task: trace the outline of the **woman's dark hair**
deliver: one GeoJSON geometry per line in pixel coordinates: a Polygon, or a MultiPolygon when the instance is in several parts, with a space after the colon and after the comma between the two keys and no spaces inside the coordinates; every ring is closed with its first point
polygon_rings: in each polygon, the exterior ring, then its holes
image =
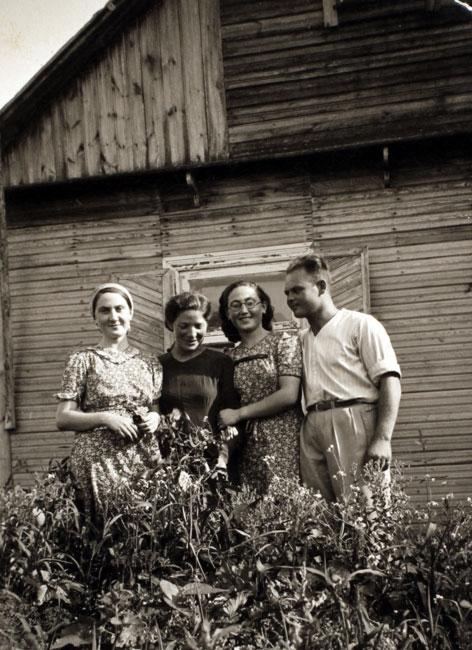
{"type": "Polygon", "coordinates": [[[172,331],[174,323],[178,316],[185,311],[192,310],[201,311],[204,318],[208,323],[211,312],[211,304],[207,298],[203,295],[198,293],[185,292],[172,296],[167,302],[165,306],[165,326],[172,331]]]}
{"type": "Polygon", "coordinates": [[[262,325],[265,330],[272,331],[273,327],[273,322],[274,310],[269,295],[257,284],[249,281],[239,280],[226,287],[219,298],[219,313],[222,325],[223,332],[230,342],[237,342],[241,340],[239,332],[229,319],[227,313],[229,296],[234,289],[241,286],[246,286],[254,288],[260,300],[266,307],[266,311],[262,317],[262,325]]]}
{"type": "Polygon", "coordinates": [[[91,306],[91,310],[93,318],[95,318],[95,312],[98,300],[101,296],[107,293],[115,293],[120,295],[127,303],[131,313],[133,312],[133,305],[131,300],[130,295],[121,290],[117,287],[105,287],[96,291],[93,297],[91,306]]]}

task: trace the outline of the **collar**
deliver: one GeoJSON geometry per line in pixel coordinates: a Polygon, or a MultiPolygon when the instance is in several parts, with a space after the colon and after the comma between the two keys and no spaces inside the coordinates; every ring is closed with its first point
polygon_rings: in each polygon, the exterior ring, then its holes
{"type": "Polygon", "coordinates": [[[97,354],[97,355],[114,363],[119,364],[124,362],[139,355],[140,351],[133,346],[128,346],[125,350],[121,350],[110,348],[104,348],[102,345],[98,344],[94,346],[89,346],[84,349],[91,351],[97,354]]]}

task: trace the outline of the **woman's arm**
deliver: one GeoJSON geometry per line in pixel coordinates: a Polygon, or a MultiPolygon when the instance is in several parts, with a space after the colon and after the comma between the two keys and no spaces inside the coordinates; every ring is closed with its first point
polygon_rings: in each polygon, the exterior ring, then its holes
{"type": "Polygon", "coordinates": [[[234,425],[243,420],[274,415],[287,409],[298,401],[300,388],[300,378],[295,376],[287,376],[279,376],[279,387],[277,391],[257,402],[235,409],[224,409],[220,411],[219,418],[221,426],[227,426],[234,425]]]}
{"type": "Polygon", "coordinates": [[[135,441],[138,436],[138,430],[136,426],[126,418],[118,414],[106,411],[102,412],[94,412],[86,413],[80,410],[78,404],[72,400],[64,400],[59,403],[56,415],[56,424],[59,430],[86,431],[91,430],[97,427],[104,426],[125,438],[135,441]]]}

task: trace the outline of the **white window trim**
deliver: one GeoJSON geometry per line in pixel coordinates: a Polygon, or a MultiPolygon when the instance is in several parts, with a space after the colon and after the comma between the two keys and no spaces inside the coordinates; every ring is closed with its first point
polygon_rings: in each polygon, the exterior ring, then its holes
{"type": "MultiPolygon", "coordinates": [[[[325,257],[357,255],[361,255],[363,259],[362,271],[365,276],[365,284],[367,291],[364,301],[365,310],[369,312],[368,291],[367,249],[333,250],[325,250],[321,251],[308,243],[304,242],[282,246],[271,246],[227,251],[218,251],[195,255],[168,256],[163,259],[163,294],[164,304],[170,296],[190,289],[189,280],[197,278],[215,278],[231,275],[242,277],[260,272],[262,285],[264,274],[285,270],[291,260],[299,256],[311,253],[321,254],[325,257]]],[[[292,321],[286,321],[275,324],[276,329],[293,328],[299,328],[303,323],[294,317],[292,321]]],[[[206,343],[221,343],[227,340],[221,332],[207,334],[206,343]]],[[[172,343],[172,335],[165,327],[164,342],[166,350],[172,343]]]]}

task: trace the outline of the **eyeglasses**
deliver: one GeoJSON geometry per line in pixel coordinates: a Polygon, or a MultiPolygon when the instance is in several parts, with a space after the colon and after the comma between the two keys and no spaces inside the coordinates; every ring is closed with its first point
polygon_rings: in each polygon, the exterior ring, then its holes
{"type": "Polygon", "coordinates": [[[243,305],[249,310],[253,310],[257,305],[261,304],[261,301],[258,301],[252,298],[247,298],[243,302],[239,301],[235,301],[231,302],[228,306],[229,310],[236,313],[241,311],[243,305]]]}

